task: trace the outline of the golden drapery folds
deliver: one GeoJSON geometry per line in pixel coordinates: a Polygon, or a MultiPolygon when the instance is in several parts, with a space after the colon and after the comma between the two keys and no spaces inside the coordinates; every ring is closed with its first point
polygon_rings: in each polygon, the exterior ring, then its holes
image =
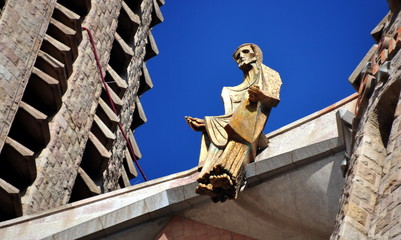
{"type": "Polygon", "coordinates": [[[264,128],[272,107],[275,107],[280,101],[279,95],[282,82],[277,72],[261,63],[262,56],[259,47],[253,44],[244,44],[239,47],[234,54],[234,58],[238,63],[240,68],[244,73],[244,80],[240,85],[232,87],[224,87],[222,91],[222,98],[224,103],[225,115],[219,116],[205,116],[204,125],[199,162],[199,169],[200,173],[198,179],[199,184],[196,189],[196,193],[208,195],[216,202],[228,199],[235,199],[238,195],[239,189],[243,184],[245,175],[244,166],[248,163],[254,160],[257,150],[267,146],[267,140],[263,133],[264,128]]]}

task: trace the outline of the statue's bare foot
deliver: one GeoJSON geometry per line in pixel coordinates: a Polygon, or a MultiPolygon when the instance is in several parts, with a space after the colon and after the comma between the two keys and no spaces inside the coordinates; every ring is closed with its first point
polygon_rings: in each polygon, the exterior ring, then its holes
{"type": "Polygon", "coordinates": [[[233,183],[230,176],[225,173],[221,175],[213,175],[209,177],[211,185],[213,185],[214,188],[219,188],[228,189],[232,188],[233,184],[233,183]]]}
{"type": "Polygon", "coordinates": [[[213,198],[213,197],[217,197],[218,195],[217,193],[213,192],[213,186],[210,184],[207,185],[202,183],[199,183],[198,187],[195,190],[196,193],[202,195],[207,195],[213,198]]]}

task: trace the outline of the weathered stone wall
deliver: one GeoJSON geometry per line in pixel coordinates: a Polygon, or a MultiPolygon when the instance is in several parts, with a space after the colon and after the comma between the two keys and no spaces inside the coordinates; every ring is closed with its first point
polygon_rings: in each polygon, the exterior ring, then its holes
{"type": "Polygon", "coordinates": [[[250,240],[254,240],[252,238],[232,232],[202,223],[184,217],[178,216],[174,216],[170,221],[160,232],[154,239],[156,240],[173,239],[227,239],[250,240]]]}
{"type": "Polygon", "coordinates": [[[135,1],[110,0],[104,1],[55,1],[30,1],[8,0],[1,15],[0,30],[0,147],[0,165],[14,174],[17,178],[4,171],[0,171],[0,198],[5,199],[0,207],[0,220],[36,212],[130,185],[129,180],[138,175],[132,161],[134,157],[127,153],[127,145],[117,125],[119,121],[131,140],[135,153],[135,158],[141,157],[131,131],[146,121],[138,96],[153,86],[144,62],[156,55],[158,51],[150,32],[152,27],[163,20],[159,7],[164,1],[149,0],[135,1]],[[115,113],[103,86],[91,44],[87,33],[81,30],[81,26],[90,30],[93,36],[102,69],[107,82],[112,100],[117,108],[115,113]],[[43,92],[48,98],[36,94],[45,81],[48,92],[43,92]],[[30,139],[23,139],[24,130],[29,132],[30,139]],[[14,165],[10,159],[18,158],[18,163],[14,165]],[[12,212],[3,209],[17,209],[12,212]],[[38,95],[41,100],[35,100],[38,95]]]}
{"type": "Polygon", "coordinates": [[[401,143],[400,120],[401,106],[400,102],[401,74],[401,29],[399,8],[394,8],[393,1],[389,1],[391,11],[373,31],[372,35],[378,42],[368,54],[354,73],[350,80],[359,91],[359,103],[353,125],[354,136],[353,141],[353,149],[345,185],[340,203],[340,211],[337,216],[336,224],[331,239],[395,239],[401,237],[401,225],[399,219],[401,213],[400,202],[401,180],[400,161],[401,151],[398,147],[401,143]]]}
{"type": "MultiPolygon", "coordinates": [[[[143,74],[143,59],[145,59],[146,51],[146,47],[148,43],[148,37],[150,30],[150,26],[152,18],[152,13],[153,1],[143,1],[142,6],[141,22],[135,35],[135,44],[132,61],[128,67],[128,83],[129,87],[124,95],[122,111],[120,116],[121,122],[125,127],[125,133],[130,131],[131,122],[133,122],[133,112],[135,108],[140,108],[136,102],[137,100],[137,94],[140,83],[140,78],[143,74]]],[[[107,191],[115,190],[117,188],[119,179],[121,176],[120,169],[123,169],[121,158],[123,158],[124,151],[128,151],[125,141],[120,131],[117,131],[117,137],[112,150],[113,155],[110,159],[107,171],[105,171],[103,175],[104,183],[103,188],[107,191]]],[[[138,111],[143,111],[140,109],[136,109],[138,111]]]]}
{"type": "Polygon", "coordinates": [[[0,151],[3,146],[13,120],[17,111],[18,106],[21,99],[38,52],[48,26],[51,15],[56,1],[54,0],[32,0],[32,1],[18,0],[10,1],[5,5],[0,17],[0,82],[0,151]]]}
{"type": "MultiPolygon", "coordinates": [[[[87,35],[84,32],[84,36],[79,48],[80,55],[75,63],[76,69],[69,80],[69,86],[63,97],[63,104],[61,108],[49,124],[50,128],[51,136],[58,136],[51,139],[48,145],[41,153],[36,160],[38,172],[36,180],[28,189],[22,200],[23,206],[24,214],[29,214],[37,211],[55,207],[68,202],[72,188],[74,184],[83,153],[88,139],[88,133],[91,127],[101,89],[98,72],[95,60],[87,35]]],[[[91,10],[82,25],[87,26],[91,30],[97,44],[97,50],[100,57],[101,65],[105,68],[110,55],[109,51],[114,38],[113,33],[116,27],[116,19],[118,15],[118,10],[121,6],[120,1],[102,1],[101,4],[93,5],[91,10]]]]}
{"type": "MultiPolygon", "coordinates": [[[[369,231],[368,238],[383,239],[395,239],[401,237],[401,228],[400,219],[401,209],[399,206],[401,203],[401,164],[400,160],[401,154],[401,149],[398,147],[401,146],[401,101],[400,97],[401,83],[401,51],[398,51],[390,63],[390,77],[381,89],[377,106],[377,118],[379,125],[381,137],[384,143],[383,155],[386,155],[382,166],[382,170],[378,185],[378,195],[369,231]]],[[[400,45],[400,40],[397,34],[401,34],[401,14],[393,14],[393,22],[384,33],[393,36],[397,35],[398,44],[400,45]]]]}

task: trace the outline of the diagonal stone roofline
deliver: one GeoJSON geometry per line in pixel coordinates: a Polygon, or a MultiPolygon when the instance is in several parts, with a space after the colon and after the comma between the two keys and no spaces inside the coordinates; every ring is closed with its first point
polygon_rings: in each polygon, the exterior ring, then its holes
{"type": "MultiPolygon", "coordinates": [[[[246,170],[248,185],[239,199],[221,204],[212,204],[208,198],[204,196],[197,195],[194,190],[196,186],[197,168],[175,174],[126,188],[79,201],[33,215],[18,218],[0,223],[0,235],[5,239],[73,239],[85,237],[89,239],[111,236],[127,229],[135,228],[139,239],[148,239],[150,232],[158,233],[164,225],[151,223],[163,221],[174,215],[182,215],[204,223],[208,217],[201,213],[208,212],[215,212],[215,207],[234,209],[239,207],[238,212],[246,206],[240,203],[248,201],[260,201],[256,205],[264,205],[266,209],[270,204],[279,210],[288,204],[304,204],[309,205],[309,200],[301,200],[305,197],[300,193],[294,193],[287,202],[276,201],[269,194],[257,195],[265,192],[264,188],[275,189],[269,183],[277,185],[276,178],[281,182],[291,179],[288,186],[296,184],[298,178],[306,180],[304,188],[301,192],[315,191],[316,186],[307,184],[311,182],[322,182],[323,190],[313,197],[318,199],[311,199],[316,210],[312,210],[297,218],[287,218],[284,210],[274,222],[283,222],[289,228],[285,230],[299,235],[299,239],[325,239],[326,235],[331,233],[330,227],[334,221],[338,199],[327,198],[327,194],[339,197],[343,182],[337,162],[342,159],[344,144],[338,135],[335,117],[336,110],[340,108],[352,109],[355,94],[345,99],[329,107],[295,122],[267,135],[270,140],[270,146],[257,157],[256,161],[247,165],[246,170]],[[322,214],[319,221],[323,224],[307,223],[302,218],[312,219],[314,214],[322,214]],[[327,121],[326,131],[312,131],[321,121],[327,121]],[[289,147],[281,148],[277,147],[289,141],[294,141],[289,147]],[[304,131],[306,142],[297,134],[299,130],[304,131]],[[320,169],[325,169],[327,174],[319,173],[320,169]],[[321,176],[331,178],[321,180],[321,176]]],[[[251,230],[256,226],[251,222],[246,228],[236,227],[235,223],[217,219],[212,225],[255,238],[259,238],[256,234],[267,234],[262,232],[251,230]]],[[[275,236],[274,229],[284,229],[269,222],[265,222],[269,232],[275,236]]],[[[252,214],[252,210],[247,210],[246,214],[252,214]]],[[[269,221],[270,217],[266,216],[264,221],[269,221]]],[[[282,194],[273,191],[273,195],[282,194]]],[[[305,206],[301,206],[301,210],[305,210],[305,206]]]]}

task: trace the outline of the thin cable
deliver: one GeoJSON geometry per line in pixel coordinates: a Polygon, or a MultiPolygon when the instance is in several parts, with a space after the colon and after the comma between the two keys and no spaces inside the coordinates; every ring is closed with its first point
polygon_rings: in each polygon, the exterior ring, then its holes
{"type": "MultiPolygon", "coordinates": [[[[90,30],[86,27],[82,27],[82,29],[86,31],[88,34],[92,48],[96,61],[100,76],[106,92],[109,99],[110,104],[114,113],[118,116],[117,111],[114,105],[114,103],[110,94],[108,86],[105,80],[103,75],[103,71],[98,56],[94,40],[90,30]]],[[[148,181],[143,171],[138,162],[133,149],[132,145],[124,131],[121,123],[119,122],[118,121],[118,125],[121,132],[124,138],[127,143],[130,154],[145,181],[148,181]]]]}

